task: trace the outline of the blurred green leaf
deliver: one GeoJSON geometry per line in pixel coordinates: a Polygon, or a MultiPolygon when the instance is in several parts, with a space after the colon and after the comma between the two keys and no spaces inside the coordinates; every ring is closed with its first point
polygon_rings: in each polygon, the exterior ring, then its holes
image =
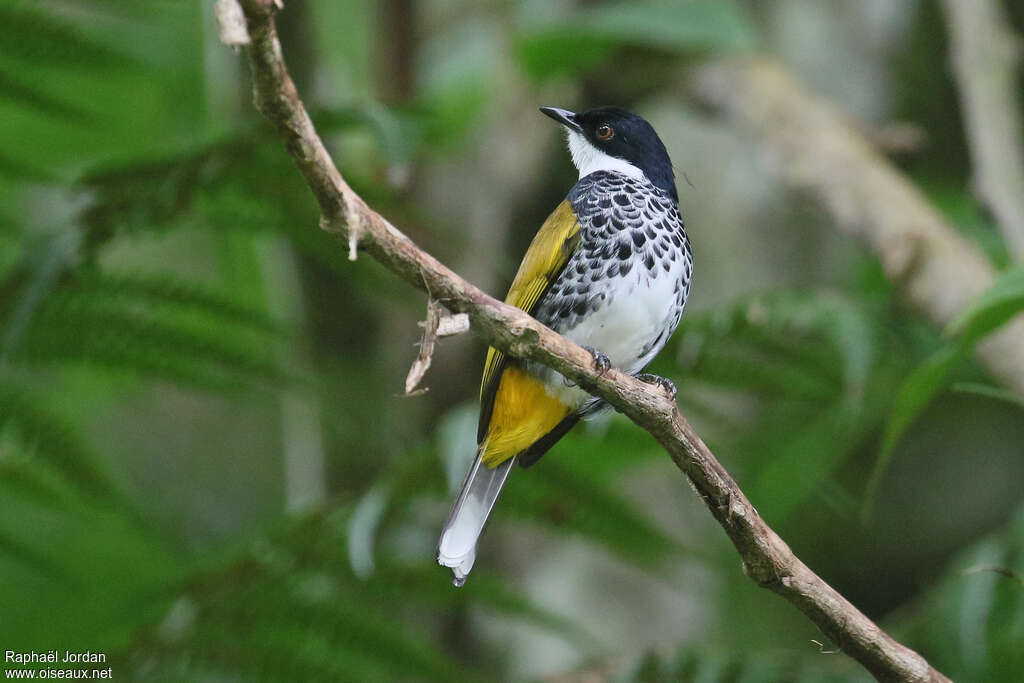
{"type": "Polygon", "coordinates": [[[589,541],[601,545],[629,563],[643,567],[653,566],[656,562],[684,550],[679,544],[669,538],[653,523],[636,510],[630,503],[609,487],[595,483],[583,470],[566,468],[554,458],[547,458],[526,472],[516,472],[508,481],[501,511],[530,519],[563,532],[572,532],[589,541]]]}
{"type": "Polygon", "coordinates": [[[891,354],[880,354],[880,346],[900,343],[891,337],[893,322],[878,314],[886,310],[872,300],[831,291],[780,291],[747,296],[705,313],[686,315],[675,354],[684,373],[678,380],[684,385],[695,379],[715,393],[725,389],[741,400],[756,398],[756,403],[733,412],[743,417],[722,428],[728,439],[721,451],[741,453],[747,476],[753,480],[747,493],[775,519],[783,519],[812,495],[842,516],[855,517],[857,506],[844,503],[841,496],[823,494],[831,479],[856,451],[883,427],[894,390],[905,371],[902,362],[895,365],[891,354]]]}
{"type": "Polygon", "coordinates": [[[740,298],[731,304],[703,314],[689,314],[683,321],[677,355],[679,363],[688,374],[716,385],[761,394],[775,401],[786,399],[832,403],[839,399],[847,411],[856,410],[875,365],[881,332],[864,303],[836,293],[824,292],[775,292],[740,298]]]}
{"type": "Polygon", "coordinates": [[[117,372],[150,374],[209,389],[226,390],[238,387],[246,380],[284,381],[286,377],[264,349],[251,348],[237,339],[228,339],[218,335],[120,313],[100,313],[49,304],[40,314],[14,358],[28,364],[77,362],[104,367],[117,372]]]}
{"type": "Polygon", "coordinates": [[[895,446],[914,422],[946,385],[951,374],[970,353],[980,340],[1024,310],[1024,268],[1016,268],[1005,272],[991,287],[978,297],[947,326],[946,335],[957,337],[934,353],[905,380],[897,394],[885,432],[879,454],[867,484],[862,516],[870,515],[879,487],[891,460],[895,446]]]}
{"type": "Polygon", "coordinates": [[[133,511],[79,495],[75,484],[61,476],[60,471],[26,456],[0,468],[0,492],[5,502],[0,508],[0,572],[5,578],[0,584],[0,600],[4,605],[4,619],[0,621],[0,636],[15,649],[47,649],[54,639],[108,652],[123,645],[136,628],[159,617],[170,596],[171,587],[182,578],[183,564],[169,553],[164,540],[140,521],[133,511]],[[59,619],[38,619],[38,613],[62,615],[59,619]],[[65,609],[72,602],[75,610],[65,609]]]}
{"type": "Polygon", "coordinates": [[[462,590],[451,587],[431,559],[412,566],[384,557],[370,577],[361,580],[351,571],[346,552],[347,513],[342,511],[286,521],[246,551],[194,575],[188,592],[189,616],[176,627],[172,639],[160,635],[163,626],[142,638],[126,654],[131,658],[142,657],[147,667],[158,661],[163,671],[185,662],[189,671],[241,672],[267,680],[292,680],[299,673],[308,680],[405,680],[474,680],[481,677],[441,652],[428,634],[410,626],[400,617],[418,607],[436,616],[471,607],[532,623],[572,639],[590,639],[568,620],[538,608],[505,583],[480,571],[462,590]]]}
{"type": "Polygon", "coordinates": [[[256,677],[262,680],[393,680],[414,677],[420,680],[472,680],[476,677],[399,621],[361,600],[352,603],[350,594],[331,601],[331,584],[326,577],[307,576],[308,586],[325,593],[304,596],[293,582],[277,580],[249,568],[232,582],[211,586],[197,597],[198,613],[194,623],[187,624],[183,640],[151,651],[149,657],[162,655],[172,662],[180,648],[190,652],[188,669],[205,669],[256,677]]]}
{"type": "Polygon", "coordinates": [[[505,39],[492,23],[479,20],[475,13],[470,13],[463,21],[449,23],[430,37],[423,46],[417,66],[421,79],[419,91],[407,111],[414,117],[419,139],[427,151],[448,151],[456,143],[461,140],[480,122],[494,93],[495,73],[498,68],[500,56],[499,46],[505,39]]]}
{"type": "Polygon", "coordinates": [[[326,571],[344,586],[338,588],[356,593],[357,599],[383,605],[419,606],[442,611],[473,607],[497,614],[526,621],[578,642],[592,643],[592,637],[576,624],[535,604],[505,581],[478,568],[473,574],[472,579],[459,589],[446,585],[447,570],[437,567],[432,554],[420,556],[416,564],[400,561],[387,554],[376,559],[372,572],[362,575],[356,571],[351,555],[351,545],[348,536],[351,532],[353,512],[341,511],[325,516],[323,520],[314,518],[302,523],[297,530],[294,525],[287,525],[273,536],[286,547],[295,549],[305,566],[318,570],[326,571]]]}
{"type": "Polygon", "coordinates": [[[712,50],[733,50],[750,48],[754,42],[754,29],[737,5],[727,2],[713,2],[709,0],[685,0],[671,3],[624,3],[602,4],[579,10],[558,25],[528,26],[518,40],[518,53],[523,67],[532,78],[542,80],[585,69],[597,63],[614,48],[627,46],[661,50],[676,54],[712,50]]]}
{"type": "Polygon", "coordinates": [[[251,382],[297,383],[299,378],[291,376],[279,368],[272,354],[273,346],[264,331],[240,328],[231,321],[203,316],[195,317],[180,313],[163,314],[157,306],[141,307],[110,297],[89,297],[73,290],[47,296],[9,356],[10,361],[28,365],[79,363],[98,366],[129,375],[137,373],[159,376],[207,389],[230,390],[251,382]]]}
{"type": "MultiPolygon", "coordinates": [[[[13,384],[0,382],[0,426],[17,429],[17,439],[25,445],[25,450],[62,473],[83,490],[99,499],[122,500],[122,494],[112,480],[106,465],[97,454],[89,448],[83,435],[49,410],[36,398],[23,389],[13,384]]],[[[5,472],[9,478],[17,473],[30,474],[36,470],[16,469],[5,472]]],[[[32,477],[25,483],[34,489],[38,488],[39,481],[32,477]]]]}
{"type": "Polygon", "coordinates": [[[79,217],[90,238],[89,245],[101,243],[123,231],[163,229],[173,219],[192,209],[197,196],[206,188],[219,186],[231,179],[234,172],[247,164],[253,164],[259,142],[250,139],[244,134],[235,134],[162,158],[150,158],[134,162],[106,165],[88,170],[78,181],[79,187],[92,193],[92,199],[79,217]]]}
{"type": "Polygon", "coordinates": [[[561,28],[540,30],[535,33],[524,35],[519,41],[517,47],[519,60],[528,76],[538,81],[542,81],[560,77],[586,70],[599,64],[610,52],[615,45],[612,40],[593,34],[577,27],[567,26],[561,28]]]}
{"type": "Polygon", "coordinates": [[[849,659],[841,657],[828,661],[811,649],[812,645],[802,652],[796,650],[762,651],[735,650],[727,652],[712,648],[682,646],[674,656],[663,656],[650,651],[624,676],[617,678],[625,683],[666,683],[680,681],[699,683],[850,683],[872,680],[849,659]]]}
{"type": "MultiPolygon", "coordinates": [[[[597,484],[614,488],[620,476],[638,466],[665,457],[664,451],[651,436],[624,417],[616,414],[591,418],[579,425],[562,439],[551,452],[551,458],[570,471],[585,472],[587,477],[597,484]]],[[[534,476],[528,469],[523,476],[534,476]]]]}
{"type": "MultiPolygon", "coordinates": [[[[341,674],[334,658],[338,651],[345,651],[351,660],[363,659],[366,666],[392,677],[414,676],[422,679],[441,681],[472,680],[477,678],[438,650],[428,641],[391,616],[382,613],[365,601],[353,603],[348,600],[326,602],[318,600],[296,605],[295,596],[279,591],[261,591],[259,599],[234,605],[238,612],[218,615],[232,620],[221,633],[228,634],[233,631],[251,642],[253,649],[246,648],[236,651],[242,662],[255,657],[280,666],[319,664],[318,668],[325,666],[336,675],[341,674]],[[250,623],[238,632],[231,625],[250,623]],[[270,648],[259,655],[254,654],[261,646],[270,648]]],[[[365,680],[348,673],[347,680],[365,680]]]]}
{"type": "Polygon", "coordinates": [[[839,352],[842,362],[844,382],[847,394],[858,399],[867,383],[876,358],[879,334],[876,323],[863,307],[856,304],[848,298],[830,293],[826,293],[821,296],[824,307],[816,323],[839,352]]]}
{"type": "Polygon", "coordinates": [[[909,428],[946,384],[951,373],[961,362],[970,350],[960,345],[948,345],[940,348],[914,371],[903,383],[896,396],[878,455],[867,484],[862,512],[863,518],[870,516],[883,477],[891,461],[895,447],[909,428]]]}
{"type": "Polygon", "coordinates": [[[163,313],[202,316],[204,320],[223,325],[238,325],[250,330],[284,338],[287,334],[282,324],[274,320],[265,312],[237,299],[233,293],[155,273],[118,273],[96,271],[78,274],[58,295],[79,307],[93,307],[98,310],[135,310],[150,315],[163,313]]]}
{"type": "Polygon", "coordinates": [[[988,211],[983,207],[967,185],[960,179],[940,181],[935,178],[920,178],[915,178],[927,193],[929,198],[938,206],[957,229],[977,244],[996,267],[1001,269],[1006,267],[1011,261],[1004,239],[988,211]]]}
{"type": "Polygon", "coordinates": [[[1016,267],[1002,273],[991,287],[975,299],[950,322],[946,329],[946,334],[961,337],[962,343],[972,345],[1013,318],[1024,309],[1024,267],[1016,267]]]}
{"type": "Polygon", "coordinates": [[[391,164],[409,163],[417,150],[420,134],[415,117],[380,105],[363,105],[361,106],[338,107],[313,114],[314,121],[321,132],[335,132],[360,128],[366,128],[372,132],[379,148],[391,164]]]}
{"type": "Polygon", "coordinates": [[[958,382],[950,385],[950,391],[956,393],[974,395],[1006,402],[1024,408],[1024,398],[1015,392],[1001,387],[978,383],[964,382],[958,382]]]}
{"type": "Polygon", "coordinates": [[[90,36],[78,26],[55,13],[26,2],[13,2],[0,6],[0,54],[35,64],[41,63],[76,69],[89,69],[124,68],[136,65],[130,56],[115,51],[106,43],[90,36]]]}
{"type": "Polygon", "coordinates": [[[856,449],[864,435],[859,433],[846,422],[841,408],[837,406],[823,412],[809,423],[795,427],[792,435],[775,442],[767,441],[762,447],[770,452],[767,461],[757,473],[757,477],[747,489],[747,494],[761,511],[777,521],[787,518],[802,501],[820,489],[823,480],[839,468],[845,459],[856,449]]]}
{"type": "Polygon", "coordinates": [[[1018,508],[1010,516],[1007,524],[960,554],[948,567],[922,600],[921,609],[905,618],[901,630],[912,634],[915,649],[929,651],[932,664],[954,679],[994,683],[1021,679],[1024,675],[1024,651],[1020,647],[1024,634],[1024,589],[1019,578],[1024,575],[1024,508],[1018,508]]]}
{"type": "Polygon", "coordinates": [[[460,607],[474,607],[491,613],[522,620],[554,632],[577,643],[591,645],[595,642],[583,627],[532,602],[503,579],[478,569],[473,572],[472,579],[460,588],[449,587],[439,590],[439,574],[444,577],[447,570],[438,567],[432,562],[428,565],[402,565],[391,562],[383,562],[379,570],[366,582],[363,590],[378,597],[381,601],[399,604],[406,602],[448,611],[460,607]]]}
{"type": "Polygon", "coordinates": [[[720,387],[726,387],[780,400],[793,400],[806,402],[825,401],[837,396],[838,384],[830,374],[813,365],[812,351],[805,354],[793,353],[800,348],[799,342],[787,348],[775,348],[773,341],[757,342],[752,335],[719,337],[712,343],[708,343],[709,337],[705,337],[703,347],[688,369],[692,375],[720,387]]]}
{"type": "Polygon", "coordinates": [[[11,180],[36,183],[55,183],[56,175],[51,171],[38,168],[31,162],[4,154],[0,154],[0,176],[11,180]]]}
{"type": "Polygon", "coordinates": [[[95,115],[78,104],[70,102],[62,97],[54,95],[44,87],[38,84],[30,84],[6,71],[0,68],[0,96],[3,100],[21,105],[60,121],[78,125],[95,123],[95,115]]]}
{"type": "Polygon", "coordinates": [[[30,249],[24,249],[19,266],[11,269],[0,283],[0,319],[5,323],[0,346],[0,360],[6,360],[21,342],[22,338],[45,299],[58,286],[59,278],[76,258],[79,245],[79,234],[75,231],[67,231],[37,247],[30,249]]]}
{"type": "Polygon", "coordinates": [[[594,35],[605,36],[620,42],[675,51],[698,49],[738,49],[752,47],[754,40],[754,30],[738,5],[732,3],[707,0],[682,0],[668,3],[615,3],[601,4],[580,12],[575,22],[594,35]]]}

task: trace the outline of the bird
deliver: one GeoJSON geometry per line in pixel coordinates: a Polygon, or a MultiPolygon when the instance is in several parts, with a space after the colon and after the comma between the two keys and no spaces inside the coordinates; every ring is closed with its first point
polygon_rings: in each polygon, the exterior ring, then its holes
{"type": "MultiPolygon", "coordinates": [[[[540,107],[540,111],[562,125],[579,179],[534,236],[504,300],[591,352],[596,370],[602,374],[613,366],[648,383],[659,385],[675,399],[676,388],[670,380],[643,372],[678,327],[689,292],[693,266],[692,253],[680,211],[673,165],[663,142],[645,118],[617,107],[601,107],[578,113],[555,107],[540,107]]],[[[477,542],[515,462],[525,468],[535,463],[583,418],[598,412],[604,404],[557,372],[537,363],[511,358],[492,346],[487,353],[480,389],[480,411],[475,458],[452,505],[438,543],[437,561],[452,570],[454,586],[463,586],[475,562],[477,542]]]]}

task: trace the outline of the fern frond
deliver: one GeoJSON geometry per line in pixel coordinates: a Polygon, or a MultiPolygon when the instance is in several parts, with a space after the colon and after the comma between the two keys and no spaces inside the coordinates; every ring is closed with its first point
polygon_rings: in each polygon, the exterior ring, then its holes
{"type": "Polygon", "coordinates": [[[75,261],[80,243],[80,234],[74,230],[68,230],[23,249],[18,264],[7,273],[0,285],[0,319],[4,324],[3,334],[0,338],[0,359],[6,359],[17,346],[40,306],[58,285],[61,277],[75,261]]]}
{"type": "Polygon", "coordinates": [[[163,309],[184,314],[198,314],[224,325],[237,325],[284,339],[286,335],[285,328],[266,313],[238,300],[231,295],[197,283],[185,282],[167,275],[146,273],[114,273],[98,271],[82,274],[64,288],[60,295],[74,300],[81,306],[94,305],[97,309],[115,310],[119,308],[139,306],[148,315],[163,309]]]}
{"type": "Polygon", "coordinates": [[[74,0],[80,4],[114,13],[118,16],[140,16],[152,20],[155,13],[174,9],[180,6],[180,2],[176,0],[74,0]]]}
{"type": "Polygon", "coordinates": [[[712,683],[862,683],[866,678],[853,663],[841,660],[825,663],[813,644],[804,651],[740,651],[720,652],[690,645],[683,645],[675,655],[664,657],[654,652],[646,653],[625,676],[618,677],[623,683],[660,683],[664,681],[705,681],[712,683]]]}
{"type": "Polygon", "coordinates": [[[235,389],[258,380],[274,384],[299,381],[281,370],[272,359],[268,347],[254,348],[239,337],[226,337],[211,330],[193,329],[184,324],[147,318],[122,311],[99,311],[76,307],[73,302],[52,296],[38,313],[11,357],[14,361],[31,364],[63,364],[71,362],[93,364],[123,373],[158,376],[207,389],[222,390],[235,389]]]}
{"type": "Polygon", "coordinates": [[[324,655],[339,650],[348,652],[350,657],[361,657],[390,673],[394,677],[410,676],[439,681],[466,680],[476,677],[437,650],[428,639],[394,617],[380,610],[380,606],[367,600],[351,601],[351,594],[345,599],[331,600],[329,593],[318,599],[303,599],[294,593],[295,582],[293,578],[291,591],[272,590],[273,582],[258,582],[250,586],[253,598],[237,612],[227,603],[225,613],[213,617],[225,616],[232,621],[238,619],[243,623],[259,624],[271,632],[302,637],[303,647],[298,651],[323,645],[324,655]]]}
{"type": "Polygon", "coordinates": [[[298,556],[304,567],[329,572],[343,587],[376,604],[406,605],[448,610],[473,607],[506,617],[518,619],[546,629],[579,643],[594,644],[594,639],[586,630],[565,618],[545,610],[502,581],[481,571],[474,575],[474,581],[458,591],[438,591],[438,567],[432,562],[413,564],[396,561],[389,556],[375,558],[373,570],[367,577],[356,573],[347,542],[351,536],[352,513],[348,513],[346,526],[329,520],[326,524],[309,524],[302,528],[290,527],[278,535],[298,556]]]}
{"type": "MultiPolygon", "coordinates": [[[[119,487],[115,485],[105,464],[99,456],[87,446],[85,438],[72,426],[45,408],[43,404],[26,391],[10,383],[0,382],[0,425],[17,430],[16,438],[37,458],[45,462],[68,478],[76,486],[100,500],[110,499],[123,500],[119,487]]],[[[51,492],[51,497],[56,496],[51,483],[43,481],[35,474],[7,463],[2,478],[33,476],[24,482],[26,489],[51,492]]]]}
{"type": "Polygon", "coordinates": [[[822,482],[837,471],[875,429],[881,420],[881,410],[876,420],[848,421],[842,405],[834,403],[814,416],[780,422],[774,414],[770,419],[776,420],[776,424],[770,427],[760,424],[750,431],[752,435],[761,434],[760,438],[752,437],[745,442],[752,450],[756,445],[762,452],[758,455],[763,461],[757,469],[755,480],[746,488],[748,494],[762,512],[778,520],[784,519],[809,497],[820,494],[822,482]]]}
{"type": "Polygon", "coordinates": [[[775,354],[763,345],[756,345],[735,339],[718,339],[711,343],[705,343],[688,368],[688,374],[700,380],[716,385],[740,390],[778,400],[783,398],[808,402],[812,401],[833,400],[842,389],[839,385],[831,381],[827,374],[818,373],[801,361],[790,361],[781,354],[775,354]]]}
{"type": "Polygon", "coordinates": [[[507,495],[502,498],[502,512],[526,518],[561,531],[574,533],[582,538],[605,548],[624,560],[636,566],[647,567],[684,550],[679,544],[668,537],[651,521],[646,518],[629,503],[605,485],[594,483],[582,471],[565,469],[560,463],[552,459],[540,462],[535,476],[509,477],[507,495]]]}
{"type": "Polygon", "coordinates": [[[0,51],[5,57],[18,59],[33,64],[48,64],[65,68],[96,69],[122,68],[135,62],[130,56],[111,49],[107,43],[92,38],[78,26],[62,18],[54,12],[42,11],[39,7],[26,3],[0,4],[0,51]]]}
{"type": "Polygon", "coordinates": [[[405,565],[385,560],[378,563],[371,580],[365,582],[361,589],[384,604],[396,604],[409,603],[447,610],[472,607],[503,616],[518,619],[546,629],[578,643],[595,644],[595,639],[583,627],[566,618],[548,611],[537,605],[503,581],[482,571],[474,573],[472,581],[463,586],[466,590],[451,592],[438,591],[438,569],[432,562],[428,565],[405,565]]]}
{"type": "MultiPolygon", "coordinates": [[[[388,648],[395,645],[396,638],[379,641],[361,638],[358,632],[349,634],[322,631],[322,624],[310,625],[293,621],[278,622],[270,617],[228,625],[216,624],[198,631],[197,638],[184,644],[190,660],[233,678],[239,675],[248,680],[273,681],[346,681],[350,682],[400,680],[463,681],[470,678],[454,664],[444,667],[441,674],[429,669],[416,671],[409,668],[423,663],[414,659],[408,666],[402,666],[407,650],[401,647],[390,656],[388,648]]],[[[175,658],[175,652],[168,652],[168,657],[175,658]]],[[[368,615],[367,619],[374,619],[376,615],[368,615]]]]}
{"type": "MultiPolygon", "coordinates": [[[[147,657],[179,657],[184,653],[202,668],[258,677],[262,680],[369,680],[413,679],[442,681],[478,678],[444,654],[424,635],[399,619],[408,603],[379,600],[372,587],[376,579],[363,583],[338,565],[325,566],[309,556],[306,544],[290,537],[277,540],[258,557],[247,556],[193,582],[189,595],[197,606],[196,619],[176,642],[160,644],[143,637],[135,647],[145,647],[147,657]]],[[[303,531],[323,530],[322,519],[299,522],[298,534],[305,538],[303,531]]]]}
{"type": "Polygon", "coordinates": [[[62,563],[40,551],[30,543],[10,537],[0,531],[0,557],[5,562],[19,565],[28,570],[49,581],[66,582],[75,578],[67,573],[62,563]]]}
{"type": "Polygon", "coordinates": [[[390,163],[406,163],[415,155],[418,132],[413,125],[406,125],[406,117],[401,116],[397,111],[379,105],[375,106],[362,104],[313,112],[312,117],[320,131],[337,132],[355,128],[366,128],[373,134],[378,147],[390,163]]]}
{"type": "Polygon", "coordinates": [[[954,680],[977,681],[999,681],[1020,680],[1024,675],[1024,651],[1020,646],[1024,636],[1024,508],[1018,505],[1002,527],[980,539],[947,564],[946,572],[916,601],[921,607],[904,616],[901,630],[912,634],[911,646],[934,652],[932,661],[954,680]]]}
{"type": "Polygon", "coordinates": [[[79,216],[79,221],[86,230],[88,246],[94,248],[120,232],[163,229],[173,220],[191,211],[196,198],[204,188],[219,182],[234,169],[252,161],[253,146],[259,146],[259,142],[240,133],[200,145],[195,148],[159,158],[97,167],[83,174],[75,185],[93,194],[91,203],[79,216]]]}
{"type": "Polygon", "coordinates": [[[819,375],[823,380],[840,379],[849,391],[859,391],[866,381],[877,353],[878,340],[881,334],[871,316],[855,300],[830,292],[778,292],[741,298],[729,306],[705,314],[691,314],[684,320],[681,338],[687,341],[679,350],[681,363],[688,363],[687,352],[694,356],[692,349],[715,348],[724,341],[744,344],[746,353],[752,345],[770,353],[774,361],[783,360],[807,374],[819,375]],[[835,369],[838,359],[842,372],[837,376],[835,369]]]}
{"type": "Polygon", "coordinates": [[[54,96],[39,85],[31,85],[15,77],[8,71],[0,69],[0,98],[23,106],[58,120],[79,125],[95,123],[95,115],[77,104],[69,102],[62,97],[54,96]]]}

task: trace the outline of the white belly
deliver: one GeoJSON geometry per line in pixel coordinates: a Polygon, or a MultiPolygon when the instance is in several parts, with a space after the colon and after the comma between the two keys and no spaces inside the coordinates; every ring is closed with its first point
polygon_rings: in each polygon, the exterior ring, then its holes
{"type": "MultiPolygon", "coordinates": [[[[636,267],[624,278],[618,278],[612,288],[616,295],[581,320],[575,327],[562,333],[578,345],[590,347],[607,355],[612,366],[628,374],[635,374],[641,371],[663,347],[669,335],[666,330],[675,312],[676,298],[675,288],[681,274],[682,267],[677,262],[669,274],[659,268],[657,279],[651,279],[645,271],[636,267]],[[641,355],[661,334],[661,342],[641,355]]],[[[568,384],[560,374],[553,372],[549,384],[551,392],[570,405],[580,406],[592,398],[586,392],[568,384]]]]}

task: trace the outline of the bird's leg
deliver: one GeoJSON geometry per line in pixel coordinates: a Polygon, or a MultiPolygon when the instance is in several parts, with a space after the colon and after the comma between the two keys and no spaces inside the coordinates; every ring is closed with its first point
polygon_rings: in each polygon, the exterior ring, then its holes
{"type": "Polygon", "coordinates": [[[649,373],[641,373],[634,376],[639,380],[646,383],[659,386],[669,394],[670,398],[675,399],[677,394],[677,387],[672,381],[664,377],[649,373]]]}
{"type": "Polygon", "coordinates": [[[607,355],[592,347],[584,346],[583,348],[593,356],[594,366],[600,376],[606,373],[611,366],[611,362],[607,355]]]}
{"type": "MultiPolygon", "coordinates": [[[[594,366],[600,376],[604,375],[611,366],[610,360],[606,354],[590,346],[584,346],[582,347],[592,355],[594,366]]],[[[577,384],[563,376],[563,382],[565,386],[572,387],[578,386],[577,384]]]]}

